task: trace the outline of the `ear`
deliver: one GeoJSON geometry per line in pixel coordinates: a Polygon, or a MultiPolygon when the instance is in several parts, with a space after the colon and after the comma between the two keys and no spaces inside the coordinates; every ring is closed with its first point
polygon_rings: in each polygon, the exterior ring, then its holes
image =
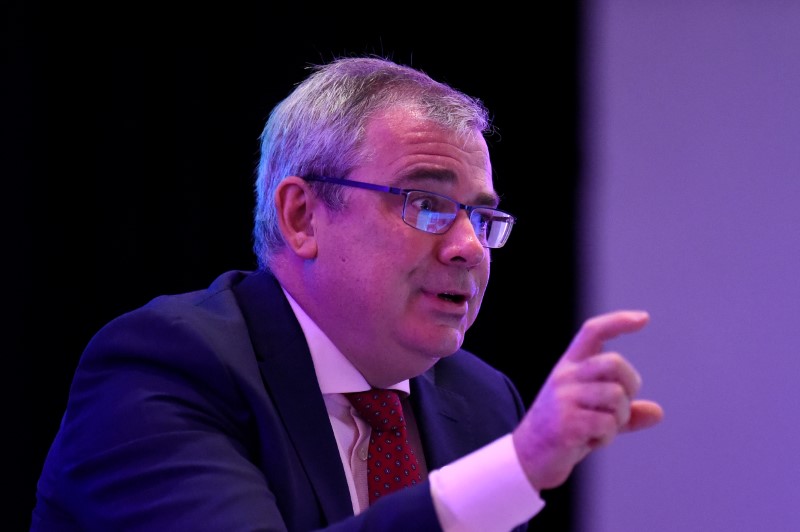
{"type": "Polygon", "coordinates": [[[298,176],[289,176],[280,182],[276,190],[274,199],[277,213],[279,226],[288,247],[293,250],[295,254],[304,259],[310,259],[316,257],[317,251],[317,245],[314,228],[314,213],[313,208],[316,199],[307,182],[298,176]]]}

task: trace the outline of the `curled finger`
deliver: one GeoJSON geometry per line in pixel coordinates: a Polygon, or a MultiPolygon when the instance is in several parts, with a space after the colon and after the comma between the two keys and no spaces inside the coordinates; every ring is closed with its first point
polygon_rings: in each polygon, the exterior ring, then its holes
{"type": "Polygon", "coordinates": [[[596,415],[601,417],[610,416],[614,419],[615,428],[619,429],[627,425],[631,417],[631,401],[623,387],[619,383],[613,382],[596,382],[585,385],[578,399],[578,405],[583,409],[594,412],[596,415]]]}
{"type": "Polygon", "coordinates": [[[577,378],[583,382],[617,382],[623,387],[629,399],[635,397],[641,387],[641,376],[627,360],[618,353],[614,352],[605,352],[582,361],[577,371],[577,378]]]}

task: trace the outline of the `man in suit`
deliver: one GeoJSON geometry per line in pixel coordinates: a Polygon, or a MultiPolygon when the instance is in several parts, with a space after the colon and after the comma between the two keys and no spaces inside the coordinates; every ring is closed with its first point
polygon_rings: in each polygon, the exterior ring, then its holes
{"type": "Polygon", "coordinates": [[[478,312],[489,279],[490,251],[505,244],[516,219],[498,208],[487,143],[492,127],[483,103],[410,68],[376,57],[350,57],[321,65],[272,111],[263,131],[254,232],[258,271],[226,271],[203,291],[161,297],[110,322],[91,339],[76,370],[65,415],[40,476],[31,530],[169,530],[497,530],[524,529],[544,505],[540,492],[561,485],[590,450],[610,443],[618,433],[654,426],[664,415],[659,404],[636,398],[642,379],[621,354],[602,351],[605,340],[641,329],[649,318],[644,311],[616,311],[586,321],[527,410],[510,379],[460,347],[478,312]],[[397,390],[404,420],[402,438],[414,448],[413,482],[385,481],[386,493],[372,486],[375,430],[348,398],[353,391],[397,390]]]}

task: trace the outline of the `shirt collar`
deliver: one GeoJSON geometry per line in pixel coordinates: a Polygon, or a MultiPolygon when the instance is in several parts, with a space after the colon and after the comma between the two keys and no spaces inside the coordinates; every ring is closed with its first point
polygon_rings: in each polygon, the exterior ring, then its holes
{"type": "MultiPolygon", "coordinates": [[[[363,376],[332,342],[327,336],[307,314],[287,291],[282,287],[283,291],[299,322],[308,344],[320,389],[323,394],[343,393],[367,390],[371,387],[363,376]]],[[[405,380],[388,387],[409,394],[410,390],[409,380],[405,380]]]]}

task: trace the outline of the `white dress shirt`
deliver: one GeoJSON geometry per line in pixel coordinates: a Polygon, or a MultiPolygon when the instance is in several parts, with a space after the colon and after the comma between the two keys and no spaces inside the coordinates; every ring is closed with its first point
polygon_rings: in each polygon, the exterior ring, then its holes
{"type": "MultiPolygon", "coordinates": [[[[509,433],[493,442],[441,468],[427,473],[431,488],[431,493],[440,523],[446,532],[504,532],[530,519],[545,506],[540,494],[530,485],[520,465],[509,433]]],[[[284,290],[305,335],[341,457],[355,514],[363,511],[368,505],[366,478],[366,455],[371,428],[360,418],[343,393],[368,390],[372,387],[359,372],[310,318],[290,295],[284,290]]],[[[409,424],[409,438],[413,447],[422,450],[411,408],[404,408],[404,414],[409,424]]],[[[389,387],[409,393],[409,381],[406,380],[389,387]]],[[[417,453],[424,471],[428,471],[421,453],[417,453]]]]}

